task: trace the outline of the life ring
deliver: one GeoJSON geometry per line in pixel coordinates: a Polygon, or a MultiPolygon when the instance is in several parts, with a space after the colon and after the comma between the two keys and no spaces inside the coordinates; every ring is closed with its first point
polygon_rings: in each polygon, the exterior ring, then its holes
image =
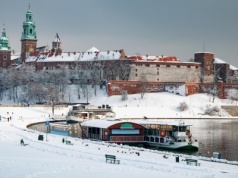
{"type": "Polygon", "coordinates": [[[160,132],[160,136],[165,137],[166,135],[166,131],[165,130],[161,130],[160,132]]]}

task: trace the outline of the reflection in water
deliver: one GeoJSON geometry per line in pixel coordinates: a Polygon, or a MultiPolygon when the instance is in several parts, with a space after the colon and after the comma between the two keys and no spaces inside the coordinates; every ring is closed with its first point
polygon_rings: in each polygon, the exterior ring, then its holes
{"type": "MultiPolygon", "coordinates": [[[[237,151],[238,145],[238,119],[186,119],[186,123],[187,122],[193,125],[191,128],[193,139],[197,139],[199,143],[199,151],[177,151],[177,153],[188,154],[207,157],[213,157],[213,152],[217,152],[221,153],[221,158],[226,159],[230,161],[238,161],[238,155],[237,151]]],[[[81,137],[82,133],[81,127],[77,124],[69,124],[68,136],[77,137],[81,137]]],[[[30,129],[37,130],[42,132],[46,132],[46,127],[45,123],[34,125],[29,127],[30,129]]],[[[58,123],[58,124],[67,125],[66,122],[58,123]]]]}
{"type": "MultiPolygon", "coordinates": [[[[68,124],[65,122],[51,122],[49,126],[50,129],[49,130],[50,133],[64,136],[79,137],[83,136],[82,135],[82,131],[80,126],[79,123],[72,124],[68,124]]],[[[45,123],[42,123],[38,124],[32,125],[27,128],[34,130],[35,130],[46,133],[47,131],[47,125],[46,127],[45,123]]]]}

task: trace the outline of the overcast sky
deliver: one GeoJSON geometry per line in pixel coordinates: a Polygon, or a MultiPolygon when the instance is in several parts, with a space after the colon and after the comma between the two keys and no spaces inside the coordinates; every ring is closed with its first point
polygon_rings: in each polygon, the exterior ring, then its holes
{"type": "Polygon", "coordinates": [[[20,52],[20,41],[22,30],[22,26],[29,3],[30,2],[34,20],[36,24],[36,29],[38,41],[38,46],[48,45],[51,46],[57,32],[61,38],[63,51],[85,51],[94,46],[100,50],[105,50],[124,49],[127,55],[139,54],[146,55],[171,55],[175,56],[181,60],[186,61],[194,57],[194,52],[201,52],[205,51],[214,53],[216,57],[238,67],[238,59],[237,55],[238,47],[238,0],[66,0],[0,0],[0,23],[5,23],[10,44],[15,51],[20,52]]]}

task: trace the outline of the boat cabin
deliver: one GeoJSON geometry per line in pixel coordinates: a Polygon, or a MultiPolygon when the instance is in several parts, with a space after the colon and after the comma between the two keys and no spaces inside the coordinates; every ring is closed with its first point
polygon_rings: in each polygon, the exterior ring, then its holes
{"type": "Polygon", "coordinates": [[[81,124],[82,129],[83,131],[82,136],[83,138],[92,139],[110,142],[117,143],[137,143],[144,142],[144,127],[136,123],[124,121],[117,120],[113,120],[107,119],[109,120],[89,120],[82,123],[81,124]]]}
{"type": "Polygon", "coordinates": [[[146,140],[149,144],[153,143],[157,144],[158,143],[162,143],[171,142],[169,143],[178,142],[185,142],[188,138],[189,133],[190,135],[190,125],[180,121],[173,122],[169,121],[170,122],[160,121],[136,120],[133,122],[135,122],[145,127],[145,142],[146,140]]]}

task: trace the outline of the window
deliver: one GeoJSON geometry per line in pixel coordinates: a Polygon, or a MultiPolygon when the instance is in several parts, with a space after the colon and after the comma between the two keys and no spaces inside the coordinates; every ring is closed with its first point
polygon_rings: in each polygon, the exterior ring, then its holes
{"type": "Polygon", "coordinates": [[[30,34],[32,34],[32,29],[30,29],[30,34]]]}
{"type": "Polygon", "coordinates": [[[167,68],[171,67],[169,66],[171,65],[166,65],[167,68]]]}
{"type": "Polygon", "coordinates": [[[144,65],[147,67],[150,67],[150,65],[148,64],[144,65]]]}
{"type": "Polygon", "coordinates": [[[136,69],[136,73],[138,70],[139,69],[136,69]]]}
{"type": "Polygon", "coordinates": [[[137,76],[137,74],[134,75],[137,76]]]}
{"type": "Polygon", "coordinates": [[[6,64],[7,63],[3,62],[3,66],[6,66],[6,64]]]}
{"type": "Polygon", "coordinates": [[[180,65],[178,65],[177,68],[180,68],[180,65]]]}
{"type": "Polygon", "coordinates": [[[159,71],[157,71],[157,75],[159,75],[159,71]]]}
{"type": "Polygon", "coordinates": [[[191,68],[191,66],[187,66],[187,68],[191,68]]]}
{"type": "Polygon", "coordinates": [[[4,60],[7,60],[7,56],[5,54],[3,57],[4,60]]]}
{"type": "Polygon", "coordinates": [[[157,64],[156,67],[160,67],[161,66],[157,64]]]}

